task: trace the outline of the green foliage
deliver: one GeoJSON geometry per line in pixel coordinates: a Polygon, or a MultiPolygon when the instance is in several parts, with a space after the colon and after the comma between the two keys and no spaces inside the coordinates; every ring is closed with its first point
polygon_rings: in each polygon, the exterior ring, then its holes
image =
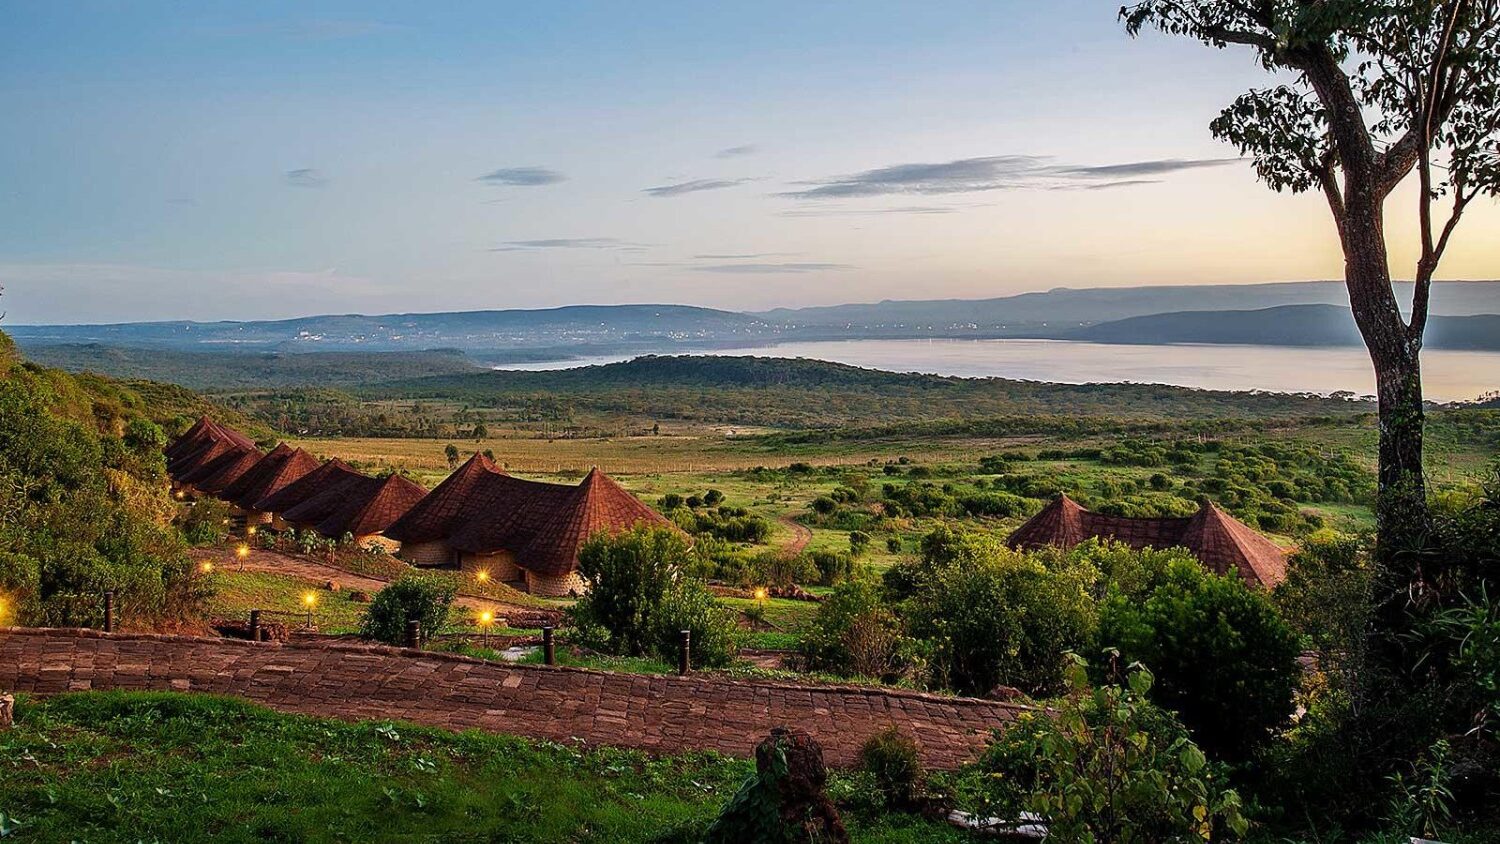
{"type": "Polygon", "coordinates": [[[597,630],[603,634],[594,644],[622,656],[654,656],[666,661],[676,661],[680,630],[692,630],[692,656],[696,664],[723,665],[734,655],[737,645],[733,614],[719,606],[703,586],[689,576],[696,560],[686,538],[676,531],[658,527],[641,526],[614,536],[599,534],[589,539],[580,551],[579,572],[590,584],[590,591],[569,611],[582,631],[597,630]]]}
{"type": "Polygon", "coordinates": [[[1089,688],[1082,660],[1075,658],[1068,672],[1071,691],[1048,712],[1027,714],[999,734],[977,766],[983,776],[975,787],[987,813],[1013,818],[1028,810],[1042,817],[1049,828],[1049,837],[1060,840],[1151,844],[1239,840],[1248,830],[1238,793],[1223,786],[1223,778],[1177,722],[1149,701],[1153,676],[1143,668],[1133,667],[1124,684],[1089,688]]]}
{"type": "Polygon", "coordinates": [[[835,586],[851,578],[854,573],[854,561],[850,555],[828,550],[807,551],[806,556],[811,562],[817,573],[818,584],[825,586],[835,586]]]}
{"type": "Polygon", "coordinates": [[[217,544],[225,539],[229,533],[230,508],[227,503],[214,498],[205,497],[182,506],[176,522],[184,539],[190,544],[197,547],[203,547],[217,544]]]}
{"type": "Polygon", "coordinates": [[[1012,686],[1034,695],[1045,695],[1061,689],[1065,653],[1081,649],[1092,638],[1095,622],[1094,599],[1090,593],[1096,573],[1084,566],[1047,565],[1042,557],[1013,551],[993,537],[937,531],[923,540],[923,559],[907,568],[910,594],[903,607],[911,635],[930,642],[933,680],[964,694],[986,694],[999,685],[1012,686]]]}
{"type": "Polygon", "coordinates": [[[922,790],[925,776],[915,741],[894,725],[873,736],[862,745],[859,754],[859,765],[872,779],[886,806],[898,809],[908,809],[915,806],[922,790]]]}
{"type": "Polygon", "coordinates": [[[126,624],[190,618],[199,611],[205,596],[202,581],[189,566],[181,540],[167,525],[174,506],[167,494],[159,432],[149,419],[147,403],[132,390],[98,377],[75,377],[10,360],[0,375],[0,589],[13,590],[11,622],[42,625],[95,625],[102,619],[102,592],[115,590],[118,616],[126,624]]]}
{"type": "Polygon", "coordinates": [[[840,584],[819,606],[815,617],[802,632],[798,648],[809,669],[842,676],[868,677],[892,681],[912,674],[921,664],[916,643],[906,636],[901,618],[882,600],[879,589],[873,584],[861,580],[840,584]]]}
{"type": "Polygon", "coordinates": [[[451,581],[420,575],[406,575],[375,594],[364,619],[361,632],[363,636],[393,645],[406,645],[406,631],[409,620],[419,622],[423,637],[429,637],[443,628],[455,595],[455,589],[451,581]]]}
{"type": "Polygon", "coordinates": [[[1299,648],[1297,638],[1267,597],[1248,588],[1237,577],[1212,575],[1195,562],[1182,560],[1170,562],[1157,585],[1132,595],[1112,587],[1099,612],[1099,640],[1105,648],[1116,648],[1125,659],[1150,666],[1157,676],[1152,699],[1178,714],[1201,746],[1217,758],[1240,763],[1250,758],[1292,714],[1299,648]]]}

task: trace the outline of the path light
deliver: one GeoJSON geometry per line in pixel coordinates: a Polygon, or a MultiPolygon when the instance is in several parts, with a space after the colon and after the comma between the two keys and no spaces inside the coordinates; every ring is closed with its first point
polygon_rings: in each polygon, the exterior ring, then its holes
{"type": "Polygon", "coordinates": [[[303,602],[307,608],[307,626],[310,630],[313,625],[313,610],[317,602],[317,595],[313,592],[307,592],[303,598],[303,602]]]}
{"type": "Polygon", "coordinates": [[[479,623],[483,632],[483,644],[486,649],[489,645],[489,630],[494,621],[494,616],[493,612],[486,610],[481,613],[479,617],[479,623]]]}
{"type": "Polygon", "coordinates": [[[481,583],[487,582],[489,578],[489,574],[488,570],[481,569],[476,572],[474,576],[476,580],[481,583]]]}
{"type": "Polygon", "coordinates": [[[766,587],[757,587],[754,591],[753,595],[755,600],[762,603],[768,600],[769,594],[766,587]]]}
{"type": "Polygon", "coordinates": [[[257,528],[253,525],[248,525],[246,528],[246,536],[256,536],[257,528]]]}
{"type": "Polygon", "coordinates": [[[181,490],[175,491],[175,498],[179,501],[184,500],[186,496],[185,492],[181,490]]]}
{"type": "Polygon", "coordinates": [[[200,571],[204,574],[208,574],[212,572],[214,567],[211,561],[203,561],[200,565],[200,571]]]}
{"type": "Polygon", "coordinates": [[[235,554],[239,562],[239,567],[240,571],[244,571],[244,561],[248,558],[250,551],[248,544],[240,544],[236,549],[235,554]]]}

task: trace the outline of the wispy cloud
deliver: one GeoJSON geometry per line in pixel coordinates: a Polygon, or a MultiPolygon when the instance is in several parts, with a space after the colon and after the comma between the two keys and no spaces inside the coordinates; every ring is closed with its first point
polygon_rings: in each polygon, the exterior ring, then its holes
{"type": "Polygon", "coordinates": [[[749,177],[736,179],[701,179],[647,188],[642,191],[657,198],[669,198],[697,192],[717,190],[733,187],[752,181],[749,177]]]}
{"type": "Polygon", "coordinates": [[[284,178],[286,184],[296,187],[307,188],[321,188],[328,185],[328,180],[319,170],[311,168],[302,168],[285,171],[284,178]]]}
{"type": "Polygon", "coordinates": [[[702,272],[729,274],[795,274],[828,271],[843,271],[857,269],[854,265],[822,262],[785,262],[783,263],[742,263],[697,265],[692,269],[702,272]]]}
{"type": "Polygon", "coordinates": [[[585,237],[581,238],[552,238],[510,241],[493,248],[489,251],[500,252],[531,251],[551,249],[607,249],[635,251],[645,248],[644,244],[633,243],[609,237],[585,237]]]}
{"type": "Polygon", "coordinates": [[[520,166],[522,167],[500,168],[480,177],[476,180],[496,185],[530,187],[554,184],[567,180],[567,176],[557,171],[537,166],[520,166]]]}
{"type": "Polygon", "coordinates": [[[696,260],[726,261],[733,260],[742,260],[761,259],[773,257],[782,257],[799,254],[798,253],[776,252],[763,252],[759,253],[719,254],[696,254],[690,257],[696,260]]]}
{"type": "Polygon", "coordinates": [[[754,144],[748,144],[746,145],[735,146],[719,150],[714,156],[721,159],[740,157],[754,154],[759,152],[759,146],[754,144]]]}
{"type": "MultiPolygon", "coordinates": [[[[828,208],[792,209],[777,212],[777,216],[790,217],[851,216],[867,216],[892,214],[911,215],[943,215],[957,213],[962,209],[957,206],[898,206],[894,207],[871,209],[828,208]]],[[[966,207],[980,207],[984,204],[974,204],[966,207]]]]}
{"type": "Polygon", "coordinates": [[[1005,155],[960,159],[946,162],[899,164],[821,180],[797,183],[807,188],[778,194],[784,197],[799,199],[840,199],[892,195],[939,195],[1001,190],[1052,189],[1093,189],[1149,183],[1154,180],[1137,177],[1166,175],[1181,171],[1233,164],[1239,159],[1164,159],[1091,166],[1054,163],[1050,156],[1005,155]]]}

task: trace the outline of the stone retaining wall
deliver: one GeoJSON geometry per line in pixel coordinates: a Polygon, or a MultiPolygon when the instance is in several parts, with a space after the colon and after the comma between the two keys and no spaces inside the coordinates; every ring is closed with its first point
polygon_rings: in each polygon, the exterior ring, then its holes
{"type": "Polygon", "coordinates": [[[235,695],[283,711],[353,720],[401,720],[456,730],[471,728],[563,741],[574,739],[664,753],[709,749],[746,757],[773,726],[794,726],[809,730],[823,745],[831,765],[852,765],[861,744],[877,731],[894,724],[916,738],[928,766],[953,769],[983,748],[989,730],[1002,727],[1028,708],[1000,702],[848,686],[814,686],[729,680],[707,676],[648,676],[556,667],[498,664],[466,657],[368,645],[301,643],[253,643],[239,640],[144,634],[107,634],[90,630],[0,628],[0,691],[45,694],[94,689],[155,689],[235,695]]]}

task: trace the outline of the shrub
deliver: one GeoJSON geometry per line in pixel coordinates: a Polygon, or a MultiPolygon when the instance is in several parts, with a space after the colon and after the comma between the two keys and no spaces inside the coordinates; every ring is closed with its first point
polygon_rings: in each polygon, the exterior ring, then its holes
{"type": "Polygon", "coordinates": [[[1042,556],[1014,552],[992,537],[937,531],[923,539],[923,560],[899,574],[887,576],[890,585],[906,577],[911,596],[903,609],[912,635],[931,642],[933,680],[966,694],[986,694],[998,685],[1015,686],[1032,695],[1045,695],[1062,687],[1065,652],[1080,650],[1094,635],[1093,571],[1085,567],[1047,567],[1042,556]]]}
{"type": "Polygon", "coordinates": [[[811,551],[806,555],[818,573],[818,581],[820,585],[833,586],[848,580],[853,574],[854,562],[850,555],[826,550],[811,551]]]}
{"type": "Polygon", "coordinates": [[[888,552],[894,554],[902,552],[902,542],[899,536],[892,536],[887,538],[886,543],[886,548],[888,552]]]}
{"type": "Polygon", "coordinates": [[[859,753],[859,765],[872,779],[886,806],[897,809],[909,809],[917,804],[925,776],[915,741],[893,725],[871,737],[862,746],[859,753]]]}
{"type": "Polygon", "coordinates": [[[799,582],[806,583],[818,577],[818,570],[814,563],[815,556],[803,554],[791,554],[779,551],[767,551],[756,555],[752,560],[749,567],[749,578],[752,582],[745,585],[781,587],[785,588],[799,582]]]}
{"type": "Polygon", "coordinates": [[[838,502],[831,497],[827,496],[817,496],[810,504],[811,509],[817,514],[825,516],[830,515],[838,509],[838,502]]]}
{"type": "Polygon", "coordinates": [[[619,655],[642,656],[655,651],[656,616],[674,578],[692,565],[693,557],[686,538],[677,532],[666,528],[642,526],[615,536],[601,533],[589,539],[579,551],[579,572],[590,584],[590,592],[574,606],[573,615],[580,623],[600,627],[608,634],[609,650],[619,655]]]}
{"type": "Polygon", "coordinates": [[[608,651],[623,656],[654,656],[668,662],[677,659],[680,630],[691,630],[693,659],[703,665],[714,666],[726,664],[736,652],[736,633],[733,614],[719,606],[704,586],[689,575],[695,560],[684,536],[667,528],[641,526],[615,536],[599,534],[587,541],[580,552],[580,572],[591,584],[590,592],[570,610],[579,629],[603,634],[586,636],[608,651]]]}
{"type": "Polygon", "coordinates": [[[663,597],[655,616],[652,653],[659,659],[670,664],[676,662],[680,649],[680,635],[683,630],[690,631],[690,654],[693,665],[705,667],[721,667],[731,662],[738,650],[738,633],[733,612],[721,605],[700,582],[683,578],[672,585],[663,597]]]}
{"type": "Polygon", "coordinates": [[[229,533],[228,521],[230,513],[228,504],[213,498],[203,498],[184,508],[178,520],[179,528],[185,541],[194,546],[201,547],[215,544],[223,540],[229,533]]]}
{"type": "Polygon", "coordinates": [[[406,629],[409,621],[418,621],[424,638],[437,633],[445,623],[456,591],[452,581],[424,575],[407,575],[378,591],[370,603],[362,624],[362,636],[390,644],[403,646],[406,642],[406,629]]]}
{"type": "Polygon", "coordinates": [[[871,539],[870,534],[857,530],[849,532],[850,553],[856,557],[864,555],[868,550],[871,539]]]}
{"type": "Polygon", "coordinates": [[[724,494],[720,491],[716,489],[708,489],[703,497],[704,503],[709,506],[718,506],[724,499],[724,494]]]}
{"type": "Polygon", "coordinates": [[[815,617],[802,632],[798,648],[809,668],[844,676],[856,676],[894,680],[910,674],[919,664],[915,643],[906,636],[899,616],[883,603],[878,590],[873,584],[855,581],[842,584],[819,606],[815,617]]]}
{"type": "Polygon", "coordinates": [[[1125,659],[1149,665],[1158,677],[1152,693],[1154,701],[1178,714],[1204,749],[1222,759],[1244,762],[1291,716],[1298,673],[1299,640],[1265,595],[1247,588],[1237,577],[1212,575],[1195,562],[1176,560],[1169,563],[1160,583],[1142,595],[1128,596],[1113,588],[1100,609],[1099,638],[1103,646],[1117,648],[1125,659]]]}
{"type": "Polygon", "coordinates": [[[1068,672],[1070,692],[1047,713],[1028,713],[999,735],[977,765],[978,777],[970,779],[986,814],[1015,818],[1028,811],[1043,817],[1052,840],[1151,844],[1235,840],[1243,837],[1248,828],[1237,793],[1222,786],[1222,776],[1171,716],[1148,701],[1153,678],[1143,667],[1131,670],[1125,684],[1088,688],[1083,662],[1075,657],[1068,672]]]}

